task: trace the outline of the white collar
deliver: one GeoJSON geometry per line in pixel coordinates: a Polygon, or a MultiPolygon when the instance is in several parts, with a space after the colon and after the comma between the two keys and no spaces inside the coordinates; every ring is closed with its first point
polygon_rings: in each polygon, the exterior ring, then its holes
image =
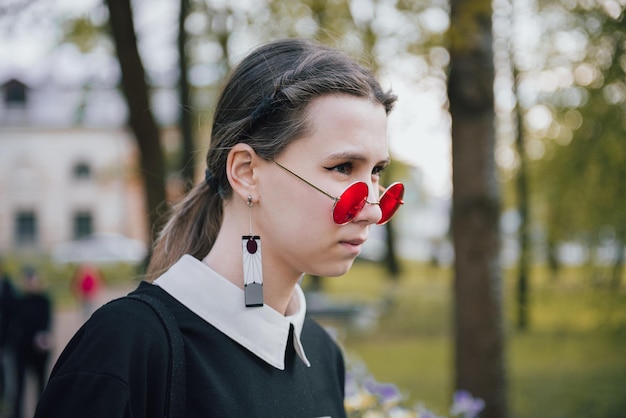
{"type": "Polygon", "coordinates": [[[243,289],[239,288],[193,256],[185,255],[166,272],[153,282],[159,286],[193,312],[238,343],[272,366],[284,371],[284,358],[291,323],[294,327],[293,341],[296,352],[302,361],[310,368],[310,363],[306,356],[300,339],[306,311],[306,303],[303,291],[299,285],[295,286],[293,295],[298,301],[297,311],[289,316],[285,316],[268,306],[245,308],[243,289]]]}

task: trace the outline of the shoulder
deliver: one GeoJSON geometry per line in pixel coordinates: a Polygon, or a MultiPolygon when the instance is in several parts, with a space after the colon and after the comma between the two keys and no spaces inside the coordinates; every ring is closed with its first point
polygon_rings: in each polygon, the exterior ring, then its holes
{"type": "Polygon", "coordinates": [[[148,362],[152,359],[167,358],[168,352],[167,336],[163,326],[154,312],[150,307],[138,301],[125,297],[112,301],[99,308],[71,339],[60,357],[56,368],[66,371],[84,371],[98,373],[116,374],[114,370],[119,369],[120,373],[131,364],[137,365],[148,362]]]}
{"type": "Polygon", "coordinates": [[[141,340],[158,340],[165,339],[165,333],[162,325],[152,308],[146,304],[132,298],[125,296],[109,302],[97,310],[85,324],[82,331],[87,334],[100,335],[107,338],[130,340],[138,339],[141,340]]]}
{"type": "Polygon", "coordinates": [[[49,411],[55,410],[54,416],[64,417],[77,416],[125,416],[132,407],[133,416],[157,416],[156,411],[161,411],[163,406],[163,394],[166,389],[170,356],[167,335],[161,322],[150,306],[128,297],[122,297],[106,304],[97,310],[70,340],[54,367],[40,406],[45,413],[40,416],[53,416],[49,411]]]}

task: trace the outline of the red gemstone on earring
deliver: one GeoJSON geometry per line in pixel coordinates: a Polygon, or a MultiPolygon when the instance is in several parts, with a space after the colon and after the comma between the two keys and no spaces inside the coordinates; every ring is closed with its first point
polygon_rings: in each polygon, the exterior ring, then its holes
{"type": "Polygon", "coordinates": [[[249,253],[251,254],[255,254],[257,251],[258,247],[256,242],[254,239],[250,238],[247,242],[246,247],[249,253]]]}

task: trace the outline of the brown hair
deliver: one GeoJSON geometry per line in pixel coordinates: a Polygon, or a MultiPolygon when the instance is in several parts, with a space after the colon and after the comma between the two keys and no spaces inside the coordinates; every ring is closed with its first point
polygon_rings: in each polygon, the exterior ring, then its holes
{"type": "Polygon", "coordinates": [[[308,104],[317,97],[330,94],[347,94],[368,98],[384,106],[387,113],[391,111],[397,97],[390,92],[384,91],[372,73],[341,52],[313,42],[299,39],[286,39],[265,44],[252,52],[235,68],[227,80],[219,97],[214,116],[210,146],[207,156],[207,179],[194,187],[184,199],[174,208],[172,216],[164,227],[156,241],[146,275],[149,280],[163,273],[184,254],[189,254],[199,259],[203,258],[213,246],[222,221],[223,201],[231,197],[232,191],[226,175],[226,164],[228,153],[236,143],[245,143],[251,146],[260,157],[269,160],[275,158],[293,140],[306,134],[308,128],[306,114],[308,104]]]}

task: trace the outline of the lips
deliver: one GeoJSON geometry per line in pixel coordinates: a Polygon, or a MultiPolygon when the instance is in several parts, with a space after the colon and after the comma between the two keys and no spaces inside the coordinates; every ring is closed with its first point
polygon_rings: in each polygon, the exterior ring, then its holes
{"type": "Polygon", "coordinates": [[[365,243],[367,239],[367,235],[364,236],[360,235],[358,236],[354,236],[344,239],[340,240],[340,243],[351,248],[360,252],[361,247],[365,243]]]}
{"type": "Polygon", "coordinates": [[[343,240],[340,242],[351,245],[358,246],[362,245],[366,240],[367,239],[361,238],[355,238],[357,239],[343,240]]]}

